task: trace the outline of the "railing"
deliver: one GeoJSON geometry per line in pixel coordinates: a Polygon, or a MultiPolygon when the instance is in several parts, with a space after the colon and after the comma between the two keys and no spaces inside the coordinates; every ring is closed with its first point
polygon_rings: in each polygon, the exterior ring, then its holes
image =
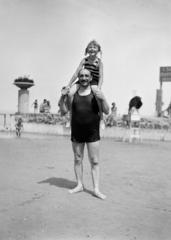
{"type": "Polygon", "coordinates": [[[0,113],[0,129],[3,130],[8,129],[9,131],[14,123],[15,126],[15,114],[10,114],[0,113]]]}
{"type": "Polygon", "coordinates": [[[47,114],[43,113],[37,114],[32,113],[24,114],[16,114],[0,113],[0,130],[11,130],[15,128],[16,119],[20,116],[22,117],[24,123],[35,123],[40,124],[55,125],[57,124],[64,125],[69,121],[69,117],[67,116],[60,116],[60,114],[47,114]]]}
{"type": "MultiPolygon", "coordinates": [[[[60,114],[50,114],[40,113],[36,114],[32,113],[17,115],[19,114],[16,114],[0,113],[0,130],[10,130],[15,128],[16,118],[19,116],[23,117],[22,118],[24,123],[35,123],[39,124],[56,125],[56,124],[65,125],[70,121],[69,119],[69,115],[64,116],[60,116],[60,114]]],[[[144,129],[171,129],[171,120],[167,119],[161,118],[150,119],[142,117],[140,123],[141,128],[144,129]]],[[[104,118],[104,119],[106,127],[119,127],[124,128],[128,127],[127,124],[127,119],[123,117],[121,118],[117,118],[113,119],[110,115],[104,118]]]]}

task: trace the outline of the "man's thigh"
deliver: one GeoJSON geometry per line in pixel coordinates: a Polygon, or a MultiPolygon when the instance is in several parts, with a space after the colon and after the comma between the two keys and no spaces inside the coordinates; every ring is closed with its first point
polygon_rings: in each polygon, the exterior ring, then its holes
{"type": "Polygon", "coordinates": [[[87,143],[87,146],[88,154],[90,161],[92,161],[96,163],[98,163],[99,159],[99,147],[100,141],[95,141],[97,142],[93,142],[87,143]]]}
{"type": "Polygon", "coordinates": [[[78,157],[83,158],[84,153],[84,149],[85,143],[72,142],[72,146],[75,159],[76,158],[80,158],[78,157]]]}

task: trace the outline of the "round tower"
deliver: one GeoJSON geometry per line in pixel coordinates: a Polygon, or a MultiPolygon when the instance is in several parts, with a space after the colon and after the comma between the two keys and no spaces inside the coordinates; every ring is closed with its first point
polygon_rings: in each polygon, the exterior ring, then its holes
{"type": "Polygon", "coordinates": [[[29,113],[29,92],[28,88],[32,87],[33,85],[34,87],[34,81],[30,79],[27,77],[20,77],[14,80],[14,85],[15,85],[19,88],[18,93],[18,113],[22,114],[23,113],[29,113]]]}

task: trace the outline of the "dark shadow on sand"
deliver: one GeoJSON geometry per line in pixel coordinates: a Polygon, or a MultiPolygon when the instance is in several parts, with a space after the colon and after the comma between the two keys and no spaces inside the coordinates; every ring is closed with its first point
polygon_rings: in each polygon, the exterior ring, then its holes
{"type": "Polygon", "coordinates": [[[76,182],[75,181],[71,181],[64,178],[60,178],[52,177],[53,178],[48,178],[48,179],[38,182],[40,184],[48,183],[50,185],[57,186],[55,187],[70,189],[75,187],[76,186],[76,182]]]}
{"type": "MultiPolygon", "coordinates": [[[[45,180],[38,182],[38,184],[43,184],[48,183],[50,185],[55,186],[61,188],[71,189],[75,187],[78,184],[74,181],[68,180],[64,178],[60,178],[52,177],[53,178],[49,178],[45,180]]],[[[94,195],[93,193],[94,192],[85,188],[84,189],[83,191],[89,194],[94,195]]]]}

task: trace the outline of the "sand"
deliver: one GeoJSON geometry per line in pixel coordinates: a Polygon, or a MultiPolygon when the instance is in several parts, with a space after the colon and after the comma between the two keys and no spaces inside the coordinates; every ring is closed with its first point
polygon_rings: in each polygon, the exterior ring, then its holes
{"type": "Polygon", "coordinates": [[[102,139],[101,144],[101,157],[100,161],[101,173],[101,178],[100,189],[107,196],[107,200],[100,200],[92,195],[92,181],[90,173],[90,167],[86,153],[84,161],[84,181],[86,189],[84,192],[69,195],[68,190],[76,185],[73,167],[73,158],[71,145],[69,137],[45,136],[23,134],[21,138],[17,138],[14,136],[0,136],[0,240],[68,240],[72,239],[80,240],[85,239],[100,240],[104,239],[109,240],[170,240],[171,236],[171,142],[149,141],[138,143],[119,142],[111,139],[102,139]]]}

